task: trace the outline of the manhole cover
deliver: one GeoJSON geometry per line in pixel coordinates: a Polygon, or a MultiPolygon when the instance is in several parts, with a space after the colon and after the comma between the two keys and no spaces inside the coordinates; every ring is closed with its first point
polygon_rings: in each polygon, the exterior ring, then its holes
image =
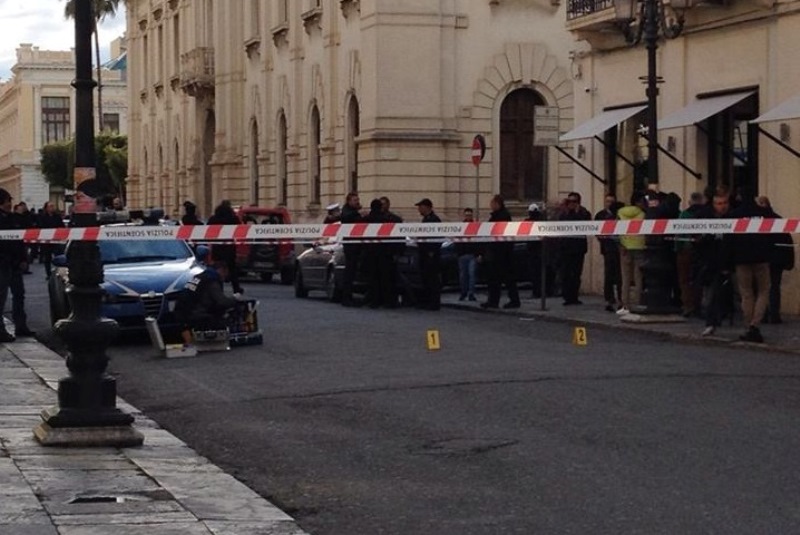
{"type": "Polygon", "coordinates": [[[417,449],[416,453],[427,455],[460,456],[465,456],[478,455],[518,444],[518,440],[491,438],[454,438],[435,441],[426,444],[417,449]]]}

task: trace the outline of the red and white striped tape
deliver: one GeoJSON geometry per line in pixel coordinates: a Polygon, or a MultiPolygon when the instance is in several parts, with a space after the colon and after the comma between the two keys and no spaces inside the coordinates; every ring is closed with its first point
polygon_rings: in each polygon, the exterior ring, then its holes
{"type": "Polygon", "coordinates": [[[28,242],[63,242],[71,240],[99,241],[104,240],[171,240],[237,242],[285,241],[312,242],[325,238],[347,239],[354,241],[395,241],[408,239],[449,239],[483,241],[553,237],[636,235],[751,234],[799,233],[800,219],[702,219],[581,221],[440,223],[327,224],[166,226],[117,226],[78,228],[38,229],[0,231],[0,240],[22,240],[28,242]]]}

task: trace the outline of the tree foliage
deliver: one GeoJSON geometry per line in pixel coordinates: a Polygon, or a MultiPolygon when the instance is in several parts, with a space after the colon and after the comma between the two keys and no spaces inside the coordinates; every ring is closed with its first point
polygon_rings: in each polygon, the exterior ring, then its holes
{"type": "MultiPolygon", "coordinates": [[[[116,134],[100,134],[95,137],[96,160],[96,174],[99,181],[109,184],[114,194],[121,194],[124,190],[128,164],[127,147],[127,136],[116,134]]],[[[53,186],[63,187],[67,189],[73,188],[74,151],[75,153],[74,140],[69,140],[50,144],[45,146],[41,149],[41,171],[47,182],[53,186]]]]}

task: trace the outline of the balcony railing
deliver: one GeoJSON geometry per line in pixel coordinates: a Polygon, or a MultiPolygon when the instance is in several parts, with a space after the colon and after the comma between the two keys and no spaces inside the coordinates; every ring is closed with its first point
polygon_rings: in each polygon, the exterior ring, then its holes
{"type": "Polygon", "coordinates": [[[214,63],[214,49],[209,47],[197,47],[181,55],[181,88],[188,94],[192,96],[199,96],[206,93],[213,93],[214,89],[214,78],[215,74],[214,63]]]}
{"type": "Polygon", "coordinates": [[[614,7],[614,0],[568,0],[567,5],[567,20],[573,20],[585,16],[594,14],[614,7]]]}

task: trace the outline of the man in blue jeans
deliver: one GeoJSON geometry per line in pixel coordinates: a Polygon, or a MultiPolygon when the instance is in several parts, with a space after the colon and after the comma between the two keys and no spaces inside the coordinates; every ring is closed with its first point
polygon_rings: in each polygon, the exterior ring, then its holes
{"type": "MultiPolygon", "coordinates": [[[[22,276],[29,266],[24,244],[21,240],[0,240],[0,314],[4,311],[9,289],[12,294],[12,317],[15,327],[15,334],[17,338],[35,335],[27,326],[27,319],[24,307],[24,282],[22,276]]],[[[17,230],[23,227],[17,216],[12,210],[12,198],[7,190],[0,188],[0,230],[17,230]]],[[[6,331],[5,327],[0,317],[0,343],[13,342],[16,337],[6,331]]]]}
{"type": "MultiPolygon", "coordinates": [[[[463,301],[468,298],[471,301],[476,301],[475,291],[476,283],[477,259],[477,244],[470,242],[461,242],[456,244],[456,249],[458,256],[458,267],[459,273],[460,295],[459,300],[463,301]]],[[[474,221],[474,212],[472,208],[465,208],[463,211],[463,222],[469,223],[474,221]]]]}

